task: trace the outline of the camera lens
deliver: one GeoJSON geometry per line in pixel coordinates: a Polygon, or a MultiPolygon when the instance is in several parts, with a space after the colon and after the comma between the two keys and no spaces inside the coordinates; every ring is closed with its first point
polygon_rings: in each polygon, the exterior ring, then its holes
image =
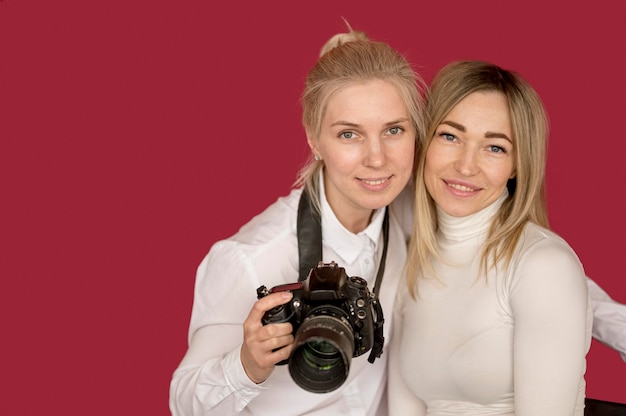
{"type": "Polygon", "coordinates": [[[315,340],[305,343],[301,348],[301,363],[314,371],[331,371],[334,369],[341,369],[343,359],[338,349],[331,343],[327,341],[320,341],[315,340]]]}
{"type": "Polygon", "coordinates": [[[289,370],[293,380],[302,388],[311,392],[322,393],[333,391],[343,384],[349,373],[349,367],[354,351],[354,343],[353,332],[350,326],[339,317],[345,313],[337,308],[327,305],[316,310],[313,310],[299,328],[295,337],[295,347],[289,360],[289,370]]]}

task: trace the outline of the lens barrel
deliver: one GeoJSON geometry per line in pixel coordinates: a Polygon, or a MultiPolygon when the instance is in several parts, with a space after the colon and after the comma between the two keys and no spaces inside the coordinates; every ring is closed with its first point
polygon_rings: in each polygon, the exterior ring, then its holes
{"type": "Polygon", "coordinates": [[[292,379],[301,387],[306,390],[317,393],[324,393],[332,391],[341,386],[348,376],[350,364],[354,351],[354,336],[351,327],[343,319],[332,315],[343,314],[340,309],[327,306],[308,316],[297,331],[294,342],[294,349],[289,360],[289,369],[292,379]]]}

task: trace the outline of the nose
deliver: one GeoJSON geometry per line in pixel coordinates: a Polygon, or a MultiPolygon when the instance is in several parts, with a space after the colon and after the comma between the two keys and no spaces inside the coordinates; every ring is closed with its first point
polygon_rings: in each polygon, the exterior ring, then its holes
{"type": "Polygon", "coordinates": [[[366,166],[378,168],[384,166],[386,162],[386,158],[384,145],[380,138],[368,139],[365,148],[364,162],[366,166]]]}
{"type": "Polygon", "coordinates": [[[459,154],[454,164],[455,169],[464,176],[471,176],[476,175],[479,171],[479,166],[477,160],[477,155],[475,150],[468,148],[464,148],[459,154]]]}

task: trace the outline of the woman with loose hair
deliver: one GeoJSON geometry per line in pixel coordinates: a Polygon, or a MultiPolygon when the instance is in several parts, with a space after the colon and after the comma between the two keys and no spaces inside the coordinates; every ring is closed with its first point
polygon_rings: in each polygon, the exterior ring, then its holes
{"type": "Polygon", "coordinates": [[[303,121],[311,156],[292,190],[246,224],[233,236],[214,245],[201,263],[197,271],[187,353],[173,374],[170,390],[170,408],[173,416],[188,415],[381,415],[386,413],[385,398],[388,348],[394,298],[406,264],[407,237],[401,226],[393,201],[410,189],[407,185],[412,175],[415,149],[424,132],[424,83],[404,56],[387,44],[369,40],[364,33],[351,29],[330,39],[322,50],[320,58],[308,74],[302,99],[303,121]],[[311,338],[298,356],[301,361],[291,360],[298,334],[295,324],[303,303],[307,303],[298,284],[303,282],[312,292],[306,273],[319,262],[343,268],[351,283],[359,287],[365,282],[373,297],[348,296],[354,309],[344,308],[346,320],[332,314],[342,309],[336,305],[322,309],[326,315],[305,315],[323,318],[340,326],[351,320],[352,327],[336,336],[344,342],[345,351],[354,349],[341,366],[337,345],[311,338]],[[265,291],[288,285],[294,289],[265,291]]]}
{"type": "Polygon", "coordinates": [[[407,290],[400,290],[394,315],[394,338],[390,357],[389,395],[391,415],[500,415],[533,416],[584,415],[586,353],[590,347],[592,314],[584,270],[576,254],[564,240],[549,229],[545,197],[545,175],[548,123],[543,104],[535,91],[519,74],[482,61],[458,61],[445,66],[433,80],[427,103],[429,122],[425,143],[416,163],[415,196],[416,211],[407,267],[407,290]]]}

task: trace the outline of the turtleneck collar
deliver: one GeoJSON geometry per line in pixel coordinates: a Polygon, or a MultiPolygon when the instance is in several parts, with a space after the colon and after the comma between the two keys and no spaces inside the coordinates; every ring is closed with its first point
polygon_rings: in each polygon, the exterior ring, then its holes
{"type": "Polygon", "coordinates": [[[491,221],[498,211],[500,207],[508,196],[508,191],[505,187],[505,190],[499,198],[490,205],[475,213],[464,217],[456,217],[446,214],[441,208],[437,207],[438,223],[438,231],[439,237],[448,242],[458,243],[468,241],[474,241],[487,233],[491,224],[491,221]]]}

